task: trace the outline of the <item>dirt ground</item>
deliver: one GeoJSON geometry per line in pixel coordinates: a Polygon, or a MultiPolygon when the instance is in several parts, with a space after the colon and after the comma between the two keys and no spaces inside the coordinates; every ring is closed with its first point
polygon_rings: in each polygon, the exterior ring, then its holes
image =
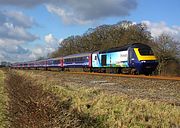
{"type": "Polygon", "coordinates": [[[32,71],[36,74],[37,78],[37,79],[41,79],[47,81],[52,82],[57,85],[63,86],[67,86],[72,85],[78,88],[79,87],[94,87],[111,93],[124,94],[128,95],[130,98],[134,98],[147,99],[153,101],[159,101],[177,105],[180,106],[180,81],[164,80],[147,79],[137,78],[114,77],[110,76],[105,76],[87,75],[75,74],[59,72],[43,71],[32,71]]]}

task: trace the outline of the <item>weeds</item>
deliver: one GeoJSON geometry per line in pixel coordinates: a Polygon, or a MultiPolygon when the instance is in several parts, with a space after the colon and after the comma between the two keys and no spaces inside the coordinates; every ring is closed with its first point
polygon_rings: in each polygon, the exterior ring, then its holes
{"type": "Polygon", "coordinates": [[[168,128],[171,127],[173,128],[180,127],[180,107],[161,102],[155,101],[157,102],[152,102],[147,100],[135,99],[136,98],[131,99],[126,95],[112,94],[108,92],[100,90],[96,88],[87,88],[83,87],[79,88],[73,85],[65,86],[54,85],[50,83],[48,83],[48,84],[45,88],[55,94],[65,98],[70,97],[72,97],[72,106],[78,110],[79,112],[86,113],[94,117],[97,117],[98,122],[103,122],[107,126],[111,128],[138,127],[143,127],[147,128],[156,127],[164,127],[168,128]]]}
{"type": "Polygon", "coordinates": [[[65,99],[54,94],[48,91],[43,90],[43,86],[36,83],[33,79],[26,75],[19,74],[15,72],[9,72],[6,79],[6,85],[7,85],[6,89],[8,93],[9,101],[8,106],[9,104],[8,111],[8,119],[10,123],[9,127],[16,128],[52,128],[59,127],[63,128],[72,127],[102,127],[100,126],[106,127],[100,123],[102,122],[98,122],[96,118],[91,117],[87,114],[80,113],[76,109],[71,107],[72,103],[72,97],[65,99]]]}
{"type": "Polygon", "coordinates": [[[6,118],[7,110],[6,112],[7,102],[8,98],[7,100],[7,93],[6,95],[5,90],[4,86],[5,88],[4,83],[4,74],[0,69],[0,128],[6,128],[7,124],[8,124],[8,122],[6,118]]]}
{"type": "Polygon", "coordinates": [[[25,74],[25,72],[9,72],[6,79],[6,89],[8,93],[9,102],[8,106],[8,119],[10,123],[8,127],[17,128],[69,128],[73,127],[90,128],[103,128],[107,127],[114,128],[137,127],[151,128],[152,127],[169,127],[173,128],[180,127],[180,107],[161,102],[152,102],[147,100],[135,99],[136,98],[131,99],[126,95],[112,94],[109,92],[105,91],[95,88],[77,87],[70,82],[69,84],[65,83],[54,84],[53,79],[45,78],[41,75],[36,75],[32,73],[25,74]]]}

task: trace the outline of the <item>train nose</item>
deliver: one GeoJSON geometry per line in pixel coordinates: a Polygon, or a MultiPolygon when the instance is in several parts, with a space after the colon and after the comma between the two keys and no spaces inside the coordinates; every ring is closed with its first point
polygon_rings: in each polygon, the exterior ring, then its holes
{"type": "Polygon", "coordinates": [[[158,62],[156,61],[141,61],[141,64],[142,72],[146,73],[150,73],[149,74],[156,70],[156,68],[158,64],[158,62]]]}

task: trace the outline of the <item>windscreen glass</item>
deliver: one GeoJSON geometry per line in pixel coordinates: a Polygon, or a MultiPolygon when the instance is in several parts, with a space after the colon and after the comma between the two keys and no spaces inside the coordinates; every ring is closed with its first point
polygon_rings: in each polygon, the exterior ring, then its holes
{"type": "Polygon", "coordinates": [[[148,48],[149,49],[139,49],[139,53],[142,55],[154,55],[152,50],[148,48]]]}

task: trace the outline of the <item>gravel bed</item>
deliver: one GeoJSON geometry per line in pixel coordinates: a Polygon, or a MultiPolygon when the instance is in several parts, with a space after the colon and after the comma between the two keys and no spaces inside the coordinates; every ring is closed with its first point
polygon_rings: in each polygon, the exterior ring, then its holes
{"type": "Polygon", "coordinates": [[[55,84],[62,86],[65,85],[73,85],[76,87],[83,87],[81,86],[90,87],[94,87],[113,93],[125,94],[132,98],[137,98],[146,99],[154,101],[159,101],[166,102],[180,106],[180,81],[164,80],[147,79],[137,78],[114,77],[110,76],[106,76],[86,75],[76,74],[53,72],[48,72],[44,71],[40,72],[39,71],[35,71],[33,72],[37,74],[37,76],[42,76],[42,79],[47,79],[45,80],[51,81],[55,84]]]}

